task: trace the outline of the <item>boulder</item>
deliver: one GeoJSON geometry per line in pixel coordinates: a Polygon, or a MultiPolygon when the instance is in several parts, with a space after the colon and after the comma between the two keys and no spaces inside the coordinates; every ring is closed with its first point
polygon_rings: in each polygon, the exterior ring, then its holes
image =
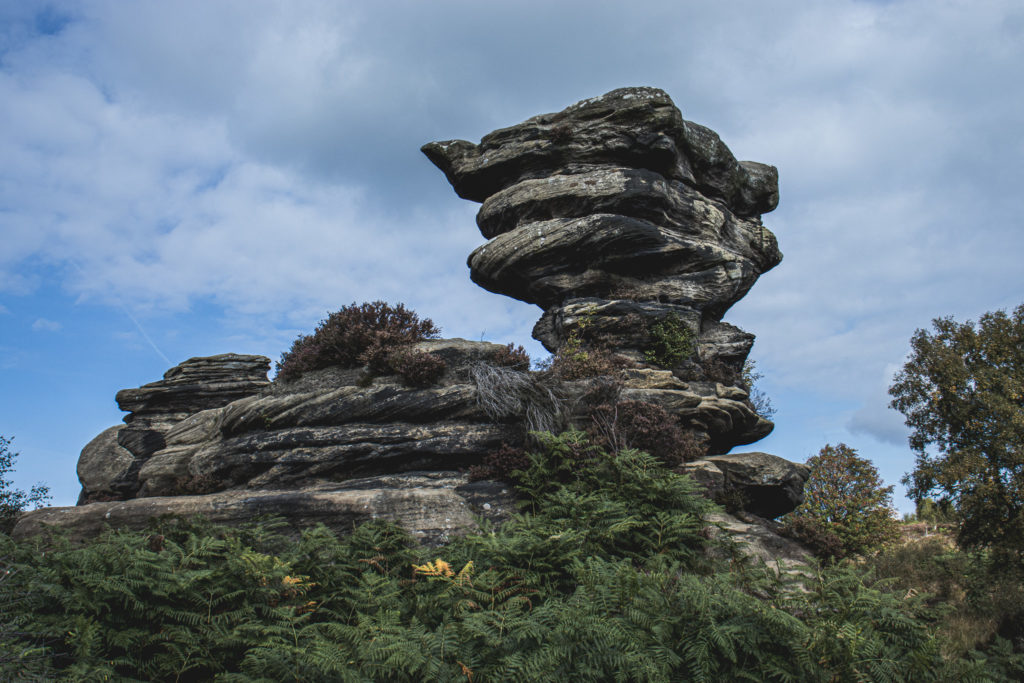
{"type": "Polygon", "coordinates": [[[792,511],[803,502],[803,487],[810,474],[809,468],[805,465],[788,461],[778,456],[761,452],[748,452],[712,456],[683,465],[681,471],[692,476],[707,487],[713,496],[723,499],[749,513],[768,519],[773,519],[792,511]]]}
{"type": "Polygon", "coordinates": [[[115,425],[105,430],[86,445],[81,452],[77,467],[77,474],[82,487],[79,499],[79,505],[99,500],[115,500],[130,497],[137,487],[137,475],[139,464],[133,454],[118,443],[118,435],[125,425],[115,425]]]}
{"type": "Polygon", "coordinates": [[[107,528],[142,530],[155,518],[169,514],[187,517],[201,515],[213,523],[240,524],[263,514],[283,518],[294,533],[321,522],[342,536],[359,524],[372,519],[389,519],[401,525],[422,543],[439,544],[476,527],[475,515],[499,522],[514,511],[513,496],[505,486],[492,482],[470,482],[467,475],[430,472],[410,472],[404,474],[352,480],[344,483],[293,490],[226,491],[204,495],[146,498],[114,502],[98,502],[75,507],[44,508],[22,514],[13,532],[14,539],[22,539],[43,533],[48,526],[61,528],[76,543],[97,535],[107,528]]]}
{"type": "MultiPolygon", "coordinates": [[[[713,537],[729,539],[733,544],[736,552],[750,561],[764,563],[781,573],[790,574],[805,574],[807,565],[813,565],[815,561],[811,552],[799,543],[780,534],[777,525],[747,513],[730,514],[724,513],[716,513],[708,516],[707,520],[715,531],[713,537]]],[[[719,548],[711,552],[723,553],[725,549],[719,548]]]]}
{"type": "Polygon", "coordinates": [[[271,362],[265,356],[230,354],[192,358],[166,371],[163,379],[138,388],[120,390],[116,396],[118,406],[130,414],[123,419],[127,426],[119,432],[118,442],[137,458],[144,459],[165,446],[163,435],[172,426],[192,414],[211,408],[223,406],[238,399],[258,393],[270,385],[267,375],[271,362]]]}

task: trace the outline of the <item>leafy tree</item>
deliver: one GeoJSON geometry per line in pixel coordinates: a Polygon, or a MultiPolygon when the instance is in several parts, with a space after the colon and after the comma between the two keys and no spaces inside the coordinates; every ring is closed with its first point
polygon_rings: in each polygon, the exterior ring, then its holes
{"type": "Polygon", "coordinates": [[[958,323],[950,317],[932,320],[933,331],[918,329],[911,340],[911,355],[888,392],[894,397],[890,405],[904,414],[912,431],[908,442],[917,455],[914,470],[903,479],[916,501],[937,493],[939,504],[951,503],[960,518],[959,543],[971,547],[989,547],[1021,557],[1024,552],[1024,305],[1020,305],[1009,315],[1003,311],[983,314],[976,325],[972,322],[958,323]]]}
{"type": "Polygon", "coordinates": [[[10,445],[14,439],[0,435],[0,533],[10,533],[14,526],[21,512],[31,505],[37,508],[43,506],[50,500],[49,489],[44,485],[34,485],[27,494],[23,491],[12,488],[13,483],[4,477],[13,470],[13,463],[19,454],[10,450],[10,445]]]}
{"type": "Polygon", "coordinates": [[[854,449],[841,443],[835,446],[827,445],[807,461],[812,471],[804,489],[805,501],[786,518],[786,525],[790,533],[805,542],[820,556],[827,559],[836,559],[873,550],[894,539],[898,533],[898,525],[891,506],[893,486],[884,487],[874,466],[867,459],[860,457],[854,449]]]}

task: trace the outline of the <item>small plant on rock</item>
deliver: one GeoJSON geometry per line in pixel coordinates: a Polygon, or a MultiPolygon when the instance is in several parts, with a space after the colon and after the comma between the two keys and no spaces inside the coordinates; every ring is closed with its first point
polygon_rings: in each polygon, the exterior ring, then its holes
{"type": "Polygon", "coordinates": [[[392,353],[388,360],[392,370],[399,375],[407,386],[420,388],[430,386],[438,382],[445,372],[447,367],[445,362],[434,354],[411,350],[400,350],[392,353]]]}
{"type": "Polygon", "coordinates": [[[503,443],[501,447],[484,457],[482,464],[470,466],[469,475],[471,480],[493,479],[510,481],[513,471],[524,470],[530,466],[530,458],[525,450],[503,443]]]}
{"type": "Polygon", "coordinates": [[[493,364],[500,367],[507,367],[525,371],[529,369],[531,360],[530,357],[522,345],[516,346],[511,342],[494,353],[492,360],[493,364]]]}
{"type": "Polygon", "coordinates": [[[390,370],[389,356],[397,348],[439,335],[439,330],[431,320],[419,318],[417,314],[400,304],[392,306],[381,300],[370,303],[353,304],[331,314],[320,323],[313,334],[300,336],[277,364],[277,377],[284,380],[293,380],[310,371],[332,366],[351,368],[367,365],[375,372],[386,373],[390,370]]]}
{"type": "Polygon", "coordinates": [[[695,349],[695,338],[693,333],[677,315],[670,313],[657,323],[651,326],[650,333],[650,348],[644,353],[645,360],[651,363],[670,368],[678,365],[692,355],[695,349]]]}

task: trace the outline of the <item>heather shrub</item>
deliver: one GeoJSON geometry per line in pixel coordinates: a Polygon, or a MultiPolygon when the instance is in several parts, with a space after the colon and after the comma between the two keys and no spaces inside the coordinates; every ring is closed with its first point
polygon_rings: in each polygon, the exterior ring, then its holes
{"type": "Polygon", "coordinates": [[[503,443],[501,447],[484,457],[482,464],[471,466],[469,470],[470,479],[475,481],[484,479],[511,480],[513,471],[526,469],[530,464],[530,458],[525,450],[503,443]]]}
{"type": "Polygon", "coordinates": [[[711,358],[701,362],[701,370],[706,381],[715,382],[729,386],[738,384],[742,379],[741,374],[736,372],[734,368],[717,358],[711,358]]]}
{"type": "Polygon", "coordinates": [[[676,420],[663,408],[655,404],[642,401],[629,400],[600,403],[590,410],[591,424],[588,431],[599,445],[610,450],[636,449],[650,454],[666,465],[675,465],[693,458],[693,436],[685,433],[676,420]]]}
{"type": "Polygon", "coordinates": [[[295,340],[290,350],[284,353],[277,365],[277,377],[286,380],[294,379],[310,371],[332,366],[351,368],[367,364],[373,372],[386,373],[390,369],[389,356],[397,348],[438,336],[439,330],[430,319],[420,319],[416,313],[399,304],[392,306],[381,300],[370,303],[351,304],[330,315],[320,323],[312,335],[304,335],[295,340]]]}
{"type": "Polygon", "coordinates": [[[506,367],[524,371],[529,370],[531,359],[522,345],[514,346],[513,343],[509,343],[494,354],[491,361],[495,366],[506,367]]]}
{"type": "Polygon", "coordinates": [[[431,353],[409,350],[399,350],[391,354],[388,359],[391,369],[400,376],[405,384],[412,387],[426,387],[435,384],[444,374],[447,366],[443,360],[431,353]]]}

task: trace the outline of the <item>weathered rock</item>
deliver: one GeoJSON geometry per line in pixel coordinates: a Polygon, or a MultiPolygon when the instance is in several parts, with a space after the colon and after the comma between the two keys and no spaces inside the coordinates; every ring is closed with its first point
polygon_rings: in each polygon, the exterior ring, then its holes
{"type": "Polygon", "coordinates": [[[284,518],[295,532],[321,522],[341,535],[349,533],[357,524],[373,519],[395,520],[423,543],[437,544],[476,528],[475,515],[499,521],[514,511],[513,499],[508,489],[494,482],[470,482],[467,476],[450,473],[411,472],[405,474],[357,480],[295,490],[228,491],[211,494],[137,499],[118,502],[101,502],[75,507],[46,508],[22,514],[12,535],[19,539],[43,533],[47,525],[62,528],[76,543],[93,537],[108,527],[123,529],[144,529],[152,518],[168,514],[189,516],[200,515],[215,523],[234,524],[244,523],[259,515],[272,515],[284,518]]]}
{"type": "Polygon", "coordinates": [[[427,144],[422,151],[444,172],[459,195],[482,203],[476,222],[488,242],[473,251],[468,260],[473,281],[489,290],[541,306],[545,310],[533,333],[553,353],[571,339],[575,349],[604,347],[625,360],[651,368],[667,362],[678,379],[732,385],[733,394],[695,392],[703,397],[695,406],[672,400],[687,411],[678,415],[719,453],[766,436],[773,424],[756,415],[741,383],[741,371],[754,337],[720,320],[727,310],[747,293],[759,276],[782,260],[775,238],[759,218],[777,204],[777,174],[771,166],[737,161],[713,131],[684,120],[666,93],[652,88],[626,88],[583,101],[556,113],[539,116],[485,136],[478,146],[462,140],[427,144]],[[671,318],[689,340],[690,352],[665,357],[649,353],[658,325],[671,318]]]}
{"type": "MultiPolygon", "coordinates": [[[[590,426],[592,404],[602,400],[639,401],[659,406],[690,433],[695,449],[717,454],[766,436],[773,424],[756,414],[739,376],[754,337],[720,319],[781,256],[774,237],[759,221],[778,201],[775,168],[736,160],[714,132],[685,120],[664,92],[646,87],[616,91],[490,134],[477,145],[457,140],[423,147],[462,196],[483,202],[477,222],[488,242],[468,257],[472,279],[487,289],[538,304],[545,310],[533,333],[553,353],[571,340],[577,350],[603,348],[616,356],[599,369],[607,376],[561,381],[559,373],[528,373],[485,365],[506,353],[502,345],[458,339],[425,340],[410,348],[443,360],[445,371],[433,387],[409,388],[396,376],[375,376],[366,368],[327,368],[268,383],[269,358],[231,354],[191,359],[169,370],[161,381],[117,393],[127,425],[107,430],[84,449],[79,465],[83,494],[80,507],[46,509],[25,514],[14,532],[19,538],[40,532],[47,523],[63,526],[80,541],[105,527],[143,528],[153,516],[203,514],[215,522],[238,523],[259,514],[280,515],[296,529],[320,522],[343,534],[367,518],[392,518],[429,543],[474,528],[473,513],[500,521],[512,508],[511,492],[498,482],[469,482],[463,471],[526,430],[590,426]],[[651,352],[653,341],[670,318],[685,350],[668,356],[651,352]],[[131,498],[121,502],[90,502],[103,497],[131,498]]],[[[744,500],[748,512],[774,517],[799,503],[806,469],[765,453],[711,456],[684,467],[715,494],[744,500]]],[[[770,540],[730,516],[725,532],[742,534],[771,555],[770,540]]]]}
{"type": "Polygon", "coordinates": [[[298,487],[315,480],[344,478],[422,469],[453,470],[475,464],[509,437],[507,426],[493,424],[478,404],[474,385],[454,384],[427,389],[411,389],[387,382],[366,387],[346,386],[322,393],[309,392],[255,396],[236,401],[223,408],[205,411],[189,417],[166,433],[166,447],[153,455],[140,469],[141,496],[175,495],[193,489],[221,490],[232,487],[267,488],[298,487]]]}
{"type": "Polygon", "coordinates": [[[86,445],[81,452],[77,467],[77,474],[82,487],[79,499],[79,504],[100,500],[120,499],[132,496],[137,486],[136,476],[138,469],[138,462],[132,454],[118,443],[118,434],[125,426],[117,425],[105,430],[86,445]]]}
{"type": "Polygon", "coordinates": [[[735,515],[723,513],[716,513],[708,516],[707,520],[718,533],[727,537],[737,544],[737,549],[740,554],[755,562],[762,562],[782,573],[797,574],[803,572],[805,567],[814,563],[813,554],[800,544],[779,534],[776,525],[767,520],[742,513],[735,515]]]}
{"type": "Polygon", "coordinates": [[[651,170],[668,179],[681,181],[724,201],[739,215],[755,215],[772,210],[778,202],[777,173],[773,167],[748,162],[738,162],[714,131],[685,120],[666,93],[655,88],[625,88],[579,102],[558,113],[536,116],[518,125],[488,133],[478,146],[462,140],[428,143],[422,150],[446,175],[460,197],[480,202],[517,182],[559,174],[571,174],[608,166],[651,170]]]}
{"type": "Polygon", "coordinates": [[[144,459],[165,446],[163,434],[173,425],[192,414],[208,409],[223,406],[235,400],[258,393],[270,385],[267,375],[271,361],[263,356],[232,354],[222,354],[216,356],[192,358],[168,370],[162,380],[134,389],[125,389],[117,393],[116,399],[120,408],[131,413],[125,417],[126,428],[119,433],[118,442],[137,458],[144,459]]]}
{"type": "Polygon", "coordinates": [[[732,497],[734,503],[741,505],[743,510],[763,518],[773,519],[792,511],[803,502],[803,487],[811,472],[806,465],[791,462],[775,455],[759,452],[750,452],[711,456],[682,466],[681,471],[690,475],[709,488],[714,496],[732,497]]]}

